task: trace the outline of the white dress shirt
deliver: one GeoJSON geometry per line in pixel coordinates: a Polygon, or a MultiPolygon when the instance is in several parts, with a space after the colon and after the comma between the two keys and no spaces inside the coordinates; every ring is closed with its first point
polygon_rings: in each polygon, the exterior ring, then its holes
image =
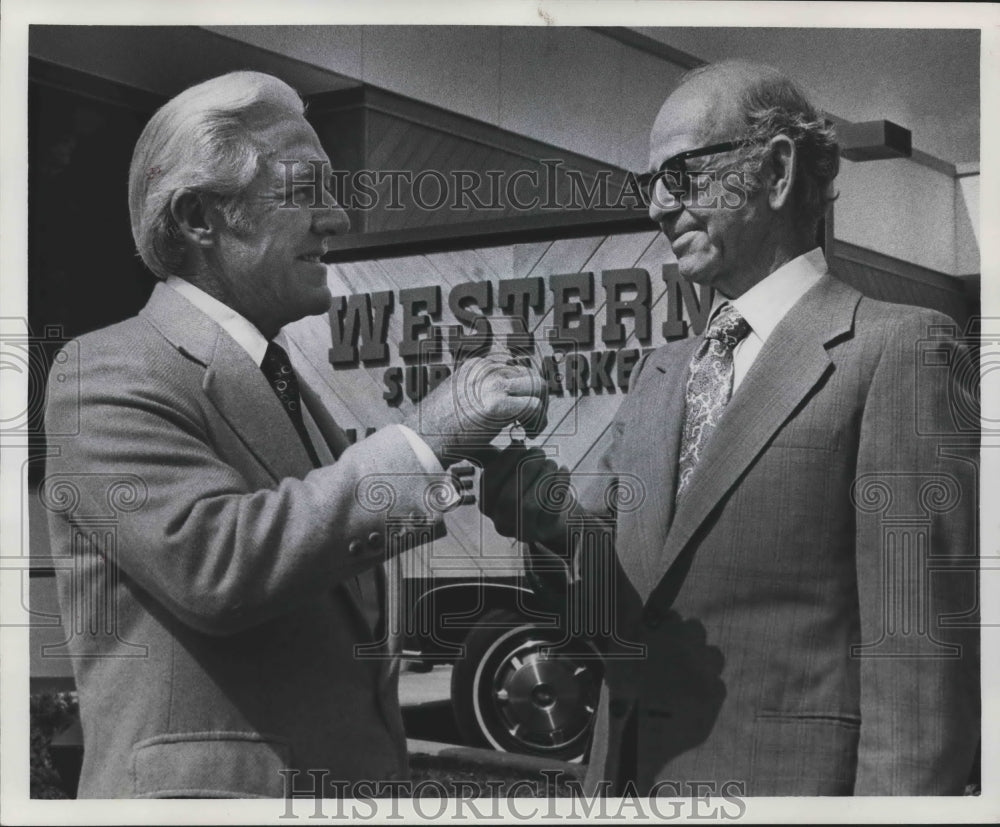
{"type": "Polygon", "coordinates": [[[752,331],[733,350],[733,392],[737,389],[760,352],[769,336],[789,311],[802,297],[829,270],[822,250],[817,247],[783,265],[748,290],[739,297],[730,301],[721,296],[717,296],[710,318],[714,316],[722,304],[728,300],[748,323],[752,331]]]}
{"type": "MultiPolygon", "coordinates": [[[[184,279],[170,275],[165,283],[189,301],[198,309],[222,327],[251,357],[257,366],[261,366],[267,349],[268,341],[254,325],[233,309],[184,279]]],[[[400,424],[395,424],[387,427],[399,428],[427,473],[439,475],[444,473],[443,467],[428,445],[410,428],[400,424]]],[[[334,457],[307,407],[304,403],[300,407],[307,432],[319,459],[325,465],[334,462],[334,457]]],[[[283,332],[279,332],[274,341],[288,352],[287,341],[283,332]]]]}

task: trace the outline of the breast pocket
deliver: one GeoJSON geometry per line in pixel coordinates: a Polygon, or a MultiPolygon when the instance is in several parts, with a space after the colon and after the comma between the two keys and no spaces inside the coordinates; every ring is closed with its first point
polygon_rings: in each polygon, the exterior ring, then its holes
{"type": "Polygon", "coordinates": [[[832,427],[828,429],[814,426],[803,427],[792,423],[779,431],[772,442],[772,447],[779,448],[797,448],[833,452],[838,450],[840,446],[840,433],[832,427]]]}

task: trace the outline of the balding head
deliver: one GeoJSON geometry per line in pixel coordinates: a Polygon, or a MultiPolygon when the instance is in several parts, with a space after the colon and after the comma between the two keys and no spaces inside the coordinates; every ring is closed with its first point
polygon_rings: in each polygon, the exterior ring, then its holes
{"type": "Polygon", "coordinates": [[[784,262],[810,249],[832,193],[832,183],[839,166],[838,148],[831,129],[797,86],[779,70],[760,64],[735,60],[704,66],[687,74],[661,107],[650,136],[650,168],[662,172],[649,212],[670,240],[682,274],[694,282],[713,285],[733,298],[784,262]],[[695,198],[694,187],[712,183],[723,186],[725,193],[700,191],[695,198]]]}
{"type": "Polygon", "coordinates": [[[768,157],[768,141],[783,133],[795,143],[797,151],[797,179],[794,203],[800,225],[805,232],[814,233],[817,223],[823,218],[827,206],[835,197],[832,184],[839,170],[839,149],[833,129],[797,84],[776,68],[760,63],[733,59],[700,67],[686,73],[661,110],[656,123],[692,117],[697,118],[697,127],[692,127],[702,144],[737,139],[748,145],[743,168],[751,178],[758,176],[768,157]]]}
{"type": "Polygon", "coordinates": [[[687,119],[698,118],[700,135],[708,141],[730,137],[742,127],[744,118],[741,103],[741,95],[745,90],[769,76],[773,79],[778,73],[770,67],[745,61],[731,60],[700,67],[685,74],[662,108],[657,120],[667,119],[685,123],[687,119]]]}

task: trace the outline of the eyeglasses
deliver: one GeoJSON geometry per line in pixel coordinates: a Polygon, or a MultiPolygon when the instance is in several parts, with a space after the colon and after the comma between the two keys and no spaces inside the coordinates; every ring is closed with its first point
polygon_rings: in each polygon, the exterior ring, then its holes
{"type": "Polygon", "coordinates": [[[737,141],[728,141],[682,152],[666,159],[655,173],[647,173],[637,176],[637,180],[649,204],[652,200],[654,190],[658,182],[662,182],[663,187],[675,200],[680,201],[691,198],[693,191],[691,175],[700,174],[698,170],[688,170],[686,162],[690,159],[728,152],[740,148],[743,144],[737,141]]]}

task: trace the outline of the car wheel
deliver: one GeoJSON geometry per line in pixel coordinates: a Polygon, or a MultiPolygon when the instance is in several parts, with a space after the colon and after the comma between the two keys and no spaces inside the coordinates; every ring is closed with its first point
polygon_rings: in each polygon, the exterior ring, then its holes
{"type": "Polygon", "coordinates": [[[602,666],[596,649],[581,641],[564,642],[559,630],[542,628],[510,610],[494,610],[486,613],[465,640],[465,655],[455,664],[452,675],[451,694],[456,724],[467,743],[490,746],[498,750],[569,760],[581,758],[586,750],[600,686],[602,666]]]}

